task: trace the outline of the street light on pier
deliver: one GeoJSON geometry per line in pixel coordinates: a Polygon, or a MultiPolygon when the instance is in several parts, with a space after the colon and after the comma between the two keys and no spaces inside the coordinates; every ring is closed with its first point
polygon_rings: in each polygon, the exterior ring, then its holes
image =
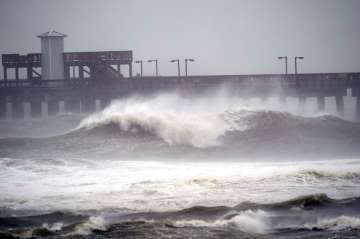
{"type": "Polygon", "coordinates": [[[185,59],[185,75],[187,78],[188,74],[188,62],[193,62],[196,60],[189,58],[191,59],[185,59]]]}
{"type": "Polygon", "coordinates": [[[285,62],[285,73],[287,76],[288,72],[288,57],[286,56],[282,57],[278,57],[279,60],[283,60],[284,58],[285,62]]]}
{"type": "Polygon", "coordinates": [[[304,59],[304,57],[301,57],[295,56],[294,60],[295,66],[295,74],[299,73],[298,72],[297,63],[298,58],[300,60],[302,60],[304,59]]]}
{"type": "Polygon", "coordinates": [[[178,75],[180,78],[180,60],[179,59],[175,59],[170,61],[172,63],[177,62],[178,68],[178,75]]]}
{"type": "Polygon", "coordinates": [[[140,76],[143,77],[143,60],[138,60],[134,62],[140,64],[140,76]]]}
{"type": "Polygon", "coordinates": [[[156,72],[156,76],[158,76],[158,59],[152,59],[147,61],[150,63],[155,62],[156,72]]]}

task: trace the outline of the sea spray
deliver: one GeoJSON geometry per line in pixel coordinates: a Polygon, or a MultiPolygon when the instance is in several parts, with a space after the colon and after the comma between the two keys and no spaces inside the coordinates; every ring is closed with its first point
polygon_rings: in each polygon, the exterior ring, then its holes
{"type": "Polygon", "coordinates": [[[219,137],[229,130],[229,126],[220,115],[216,113],[202,112],[195,113],[187,110],[184,110],[179,112],[174,109],[176,105],[177,98],[170,97],[168,104],[160,104],[157,102],[165,102],[161,97],[148,101],[130,99],[132,100],[117,101],[112,104],[102,112],[90,116],[81,122],[79,128],[92,129],[101,126],[113,123],[118,125],[121,131],[136,131],[140,129],[153,134],[159,137],[170,145],[179,144],[185,144],[201,148],[216,146],[220,145],[219,137]]]}

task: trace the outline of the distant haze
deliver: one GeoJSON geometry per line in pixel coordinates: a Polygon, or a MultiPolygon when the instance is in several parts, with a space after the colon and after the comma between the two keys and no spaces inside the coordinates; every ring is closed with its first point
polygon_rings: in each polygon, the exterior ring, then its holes
{"type": "MultiPolygon", "coordinates": [[[[293,72],[293,57],[297,55],[306,57],[299,64],[299,72],[360,72],[360,0],[354,0],[192,0],[108,0],[104,1],[86,0],[63,0],[59,1],[47,0],[0,0],[0,53],[25,53],[40,52],[40,41],[36,36],[51,29],[67,34],[65,41],[65,51],[129,50],[133,50],[135,60],[159,58],[160,75],[176,75],[176,65],[168,62],[172,59],[191,57],[197,60],[189,66],[190,74],[213,74],[284,73],[284,63],[275,58],[285,55],[290,56],[289,71],[293,72]]],[[[144,75],[154,75],[154,69],[152,64],[144,63],[144,75]]],[[[134,73],[138,72],[138,66],[134,64],[134,73]]]]}

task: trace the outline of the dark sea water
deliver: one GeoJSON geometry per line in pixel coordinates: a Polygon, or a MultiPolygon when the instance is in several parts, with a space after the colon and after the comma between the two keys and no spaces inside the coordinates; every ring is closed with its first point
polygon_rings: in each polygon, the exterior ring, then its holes
{"type": "Polygon", "coordinates": [[[25,122],[0,122],[0,238],[360,238],[360,124],[342,119],[329,114],[303,115],[294,114],[287,110],[244,107],[227,102],[216,103],[206,100],[187,102],[176,97],[162,96],[157,98],[144,100],[134,99],[116,102],[102,112],[88,116],[68,115],[25,122]]]}

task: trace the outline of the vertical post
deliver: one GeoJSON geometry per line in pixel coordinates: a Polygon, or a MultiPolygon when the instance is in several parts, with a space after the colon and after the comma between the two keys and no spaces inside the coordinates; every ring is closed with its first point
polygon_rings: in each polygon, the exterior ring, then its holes
{"type": "Polygon", "coordinates": [[[158,59],[151,59],[147,61],[150,63],[155,62],[155,69],[156,71],[155,76],[158,76],[158,59]]]}
{"type": "Polygon", "coordinates": [[[282,57],[278,57],[279,60],[281,60],[285,59],[285,73],[287,76],[288,72],[288,57],[286,56],[282,57]]]}
{"type": "Polygon", "coordinates": [[[180,78],[180,62],[181,61],[177,60],[178,70],[178,75],[180,78]]]}
{"type": "Polygon", "coordinates": [[[131,79],[132,75],[132,63],[129,63],[129,76],[131,79]]]}
{"type": "Polygon", "coordinates": [[[305,97],[301,95],[300,97],[299,95],[299,109],[301,113],[305,113],[305,109],[306,97],[305,97]]]}
{"type": "Polygon", "coordinates": [[[72,66],[72,75],[74,79],[75,77],[75,70],[76,66],[72,66]]]}
{"type": "Polygon", "coordinates": [[[27,79],[28,81],[32,80],[32,67],[28,66],[27,69],[27,79]]]}
{"type": "Polygon", "coordinates": [[[83,108],[82,101],[80,98],[79,103],[79,113],[82,114],[83,112],[83,108]]]}
{"type": "Polygon", "coordinates": [[[302,60],[305,58],[303,57],[295,56],[294,60],[295,58],[295,74],[298,74],[297,61],[298,59],[302,60]]]}
{"type": "Polygon", "coordinates": [[[175,59],[170,61],[172,63],[173,63],[177,62],[178,74],[179,78],[180,76],[180,60],[179,59],[175,59]]]}
{"type": "Polygon", "coordinates": [[[62,115],[66,113],[65,105],[65,101],[59,101],[58,104],[58,112],[61,116],[62,115]]]}
{"type": "Polygon", "coordinates": [[[320,111],[324,111],[325,109],[325,97],[323,96],[318,96],[317,98],[318,106],[318,110],[320,111]]]}
{"type": "Polygon", "coordinates": [[[143,76],[143,61],[141,61],[140,64],[140,72],[142,78],[143,76]]]}
{"type": "Polygon", "coordinates": [[[24,120],[28,120],[32,118],[32,112],[31,103],[29,102],[23,102],[23,118],[24,120]]]}
{"type": "Polygon", "coordinates": [[[121,64],[117,64],[117,72],[118,72],[120,76],[122,76],[121,69],[121,64]]]}
{"type": "Polygon", "coordinates": [[[337,113],[341,115],[344,113],[344,102],[343,97],[342,95],[338,95],[337,97],[336,95],[336,103],[337,113]]]}
{"type": "Polygon", "coordinates": [[[13,118],[13,105],[10,99],[8,98],[7,97],[6,104],[6,119],[8,120],[12,120],[13,118]]]}
{"type": "Polygon", "coordinates": [[[188,74],[188,65],[187,67],[188,63],[188,59],[185,59],[185,75],[187,78],[188,74]]]}
{"type": "Polygon", "coordinates": [[[84,72],[83,67],[85,66],[80,65],[79,68],[79,78],[83,79],[84,77],[84,72]]]}
{"type": "Polygon", "coordinates": [[[31,116],[32,118],[41,117],[42,114],[41,103],[42,105],[41,98],[40,98],[35,97],[37,98],[31,100],[33,101],[30,102],[31,108],[31,116]]]}
{"type": "Polygon", "coordinates": [[[49,116],[48,105],[48,103],[46,101],[42,101],[41,104],[41,117],[45,118],[49,116]]]}
{"type": "Polygon", "coordinates": [[[156,68],[156,76],[158,76],[158,60],[155,60],[156,68]]]}
{"type": "Polygon", "coordinates": [[[19,82],[19,69],[17,66],[15,69],[15,74],[16,86],[18,86],[19,82]]]}
{"type": "Polygon", "coordinates": [[[0,97],[0,119],[6,118],[6,97],[0,97]]]}
{"type": "Polygon", "coordinates": [[[4,73],[3,71],[4,78],[4,82],[6,88],[7,85],[7,79],[8,81],[7,76],[7,67],[4,67],[4,73]]]}
{"type": "Polygon", "coordinates": [[[64,67],[64,69],[65,79],[69,80],[71,78],[70,75],[70,66],[65,64],[64,67]]]}

